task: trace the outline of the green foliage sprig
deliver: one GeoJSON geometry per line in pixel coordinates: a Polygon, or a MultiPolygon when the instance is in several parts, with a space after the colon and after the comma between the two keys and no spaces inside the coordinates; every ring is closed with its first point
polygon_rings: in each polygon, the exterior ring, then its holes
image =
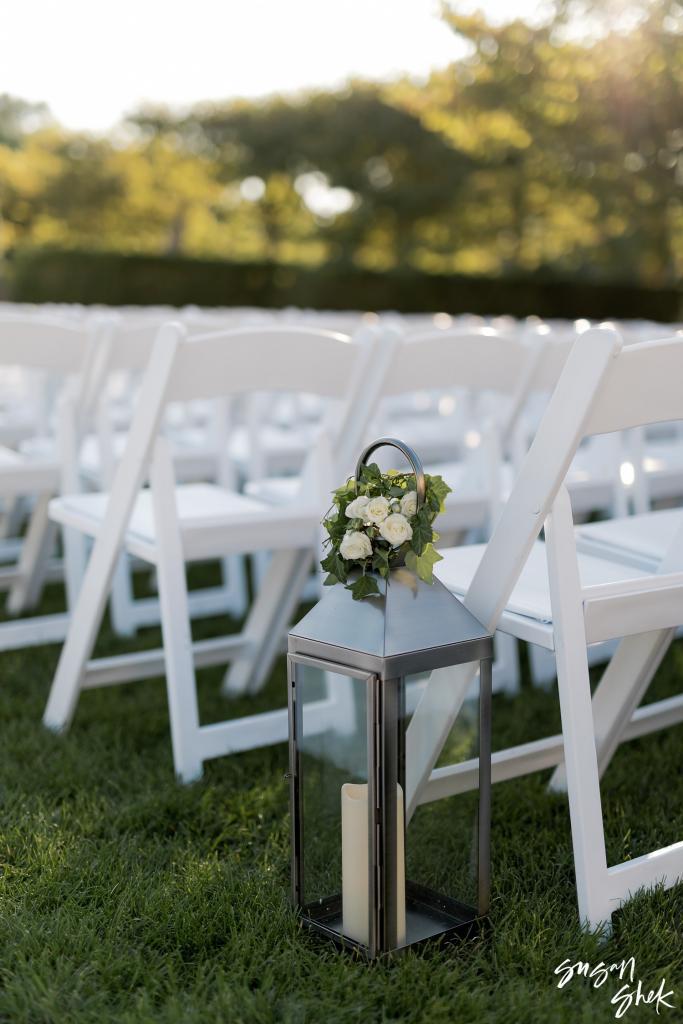
{"type": "Polygon", "coordinates": [[[324,542],[327,552],[320,565],[327,573],[325,585],[344,584],[356,600],[381,595],[374,572],[386,580],[392,567],[404,564],[427,583],[433,583],[433,566],[442,558],[433,546],[438,537],[433,528],[434,520],[443,508],[445,499],[451,489],[440,476],[425,474],[426,491],[424,503],[418,508],[414,473],[390,470],[384,474],[375,463],[362,466],[359,482],[351,478],[333,493],[333,504],[322,522],[328,535],[324,542]],[[360,569],[361,575],[349,582],[349,576],[360,569]]]}

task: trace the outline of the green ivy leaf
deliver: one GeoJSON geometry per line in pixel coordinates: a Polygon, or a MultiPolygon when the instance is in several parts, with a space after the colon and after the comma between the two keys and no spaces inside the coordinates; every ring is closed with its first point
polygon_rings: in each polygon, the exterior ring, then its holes
{"type": "Polygon", "coordinates": [[[376,596],[382,596],[376,580],[373,576],[367,575],[362,575],[350,585],[346,585],[346,589],[351,591],[354,600],[361,600],[367,597],[376,596]]]}
{"type": "Polygon", "coordinates": [[[333,576],[339,581],[345,584],[347,577],[347,572],[344,561],[338,551],[334,549],[321,561],[321,568],[333,576]]]}
{"type": "Polygon", "coordinates": [[[377,464],[371,463],[371,464],[362,466],[360,477],[362,482],[368,484],[373,484],[380,487],[382,483],[382,474],[377,464]]]}
{"type": "Polygon", "coordinates": [[[426,583],[433,583],[433,566],[443,558],[430,543],[428,544],[420,555],[416,554],[413,550],[407,552],[405,558],[406,566],[426,583]]]}
{"type": "Polygon", "coordinates": [[[349,478],[345,484],[333,491],[333,495],[341,497],[355,493],[355,482],[354,478],[349,478]]]}
{"type": "Polygon", "coordinates": [[[435,514],[443,510],[445,500],[447,496],[452,490],[440,475],[426,475],[425,479],[426,483],[427,499],[427,503],[433,510],[435,514]]]}
{"type": "Polygon", "coordinates": [[[419,556],[423,553],[425,546],[431,542],[433,534],[429,512],[427,508],[423,506],[418,511],[413,520],[412,529],[412,538],[410,544],[412,551],[419,556]]]}
{"type": "Polygon", "coordinates": [[[375,550],[372,564],[372,568],[379,572],[380,575],[385,579],[389,573],[389,549],[378,546],[375,550]]]}
{"type": "Polygon", "coordinates": [[[328,574],[324,580],[323,583],[324,586],[332,586],[337,584],[341,581],[333,574],[328,574]]]}
{"type": "Polygon", "coordinates": [[[333,541],[342,539],[347,529],[347,524],[336,518],[331,519],[326,519],[323,521],[323,525],[333,541]]]}

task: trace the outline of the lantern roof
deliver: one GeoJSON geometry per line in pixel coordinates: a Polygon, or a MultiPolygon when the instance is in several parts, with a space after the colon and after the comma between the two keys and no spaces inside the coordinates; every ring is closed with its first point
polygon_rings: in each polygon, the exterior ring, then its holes
{"type": "Polygon", "coordinates": [[[291,654],[315,657],[358,671],[390,678],[492,657],[492,637],[481,624],[450,591],[438,581],[428,585],[405,568],[392,570],[388,580],[377,579],[382,595],[358,601],[341,584],[328,588],[320,601],[291,630],[288,637],[288,649],[291,654]]]}

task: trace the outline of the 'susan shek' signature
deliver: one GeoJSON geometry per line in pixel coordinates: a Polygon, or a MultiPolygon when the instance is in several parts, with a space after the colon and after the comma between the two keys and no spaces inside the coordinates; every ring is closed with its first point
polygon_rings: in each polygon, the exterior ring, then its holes
{"type": "Polygon", "coordinates": [[[615,1018],[620,1019],[635,1005],[652,1005],[658,1015],[661,1008],[674,1008],[674,1004],[668,1000],[674,995],[673,990],[666,990],[666,979],[662,977],[656,988],[646,988],[641,980],[636,978],[636,965],[634,956],[621,961],[609,964],[601,961],[594,965],[584,961],[573,962],[568,958],[562,961],[555,969],[555,975],[559,975],[558,988],[562,989],[578,976],[587,979],[595,989],[600,989],[611,976],[623,983],[609,1001],[615,1008],[615,1018]]]}

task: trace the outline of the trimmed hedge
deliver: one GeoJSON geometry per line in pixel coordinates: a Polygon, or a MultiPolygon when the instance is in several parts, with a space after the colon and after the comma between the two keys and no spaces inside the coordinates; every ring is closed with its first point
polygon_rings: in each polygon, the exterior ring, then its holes
{"type": "Polygon", "coordinates": [[[32,302],[55,301],[117,305],[153,304],[217,306],[305,307],[327,309],[370,309],[409,312],[443,311],[455,314],[463,312],[569,318],[640,318],[664,321],[683,319],[683,292],[676,289],[653,290],[625,283],[596,283],[585,280],[561,280],[542,275],[490,278],[423,274],[410,270],[378,273],[351,266],[333,264],[312,268],[264,262],[245,263],[163,256],[44,249],[18,251],[8,266],[9,297],[17,301],[32,302]]]}

